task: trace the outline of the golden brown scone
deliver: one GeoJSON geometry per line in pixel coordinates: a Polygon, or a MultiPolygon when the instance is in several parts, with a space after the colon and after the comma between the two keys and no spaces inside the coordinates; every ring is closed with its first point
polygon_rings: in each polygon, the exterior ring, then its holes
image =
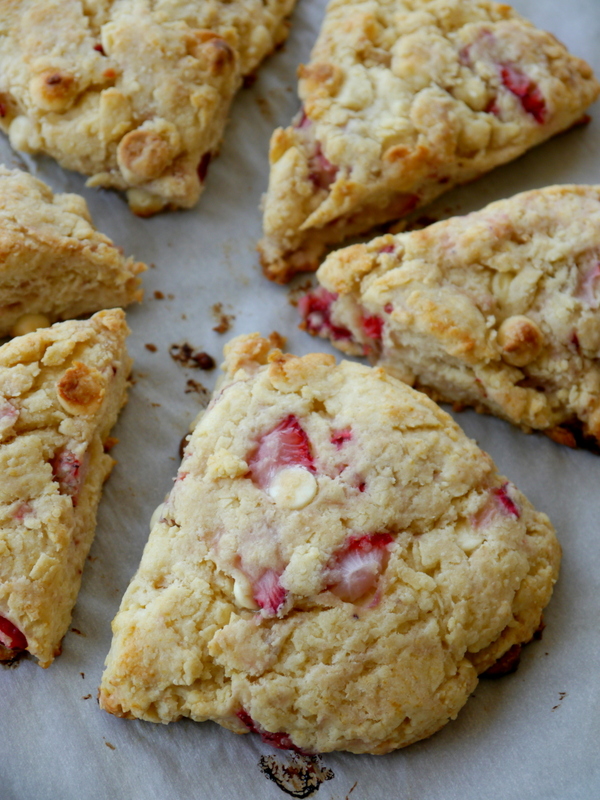
{"type": "Polygon", "coordinates": [[[75,317],[102,309],[128,305],[142,299],[139,274],[147,268],[144,264],[123,256],[120,249],[107,237],[94,228],[84,198],[74,194],[54,194],[44,183],[19,170],[12,171],[0,166],[0,337],[25,333],[61,320],[75,317]]]}
{"type": "Polygon", "coordinates": [[[507,5],[483,0],[331,0],[309,64],[300,68],[299,94],[304,106],[291,127],[276,130],[270,143],[271,176],[264,206],[264,237],[258,246],[267,277],[282,283],[299,271],[316,269],[327,246],[409,213],[445,192],[523,154],[526,150],[575,124],[600,90],[588,64],[572,55],[553,35],[537,29],[507,5]]]}
{"type": "Polygon", "coordinates": [[[103,449],[125,399],[131,363],[124,346],[128,331],[123,310],[101,311],[86,321],[68,321],[19,337],[0,347],[0,572],[0,660],[13,658],[19,651],[27,650],[46,668],[60,651],[61,641],[68,628],[81,580],[81,573],[94,535],[96,514],[103,483],[112,469],[113,459],[103,449]]]}
{"type": "Polygon", "coordinates": [[[147,217],[165,208],[192,207],[198,200],[210,158],[218,150],[231,101],[241,82],[286,35],[285,17],[293,8],[294,0],[153,0],[19,0],[5,4],[0,13],[3,35],[0,40],[0,125],[18,151],[50,154],[63,166],[90,176],[88,184],[126,191],[131,210],[147,217]]]}
{"type": "Polygon", "coordinates": [[[154,514],[149,542],[113,625],[114,637],[100,691],[100,705],[112,714],[166,723],[186,716],[198,721],[210,719],[237,733],[257,732],[271,745],[313,752],[337,750],[384,753],[430,735],[456,716],[477,683],[477,677],[513,646],[531,639],[557,576],[560,550],[551,525],[512,484],[498,474],[491,460],[430,399],[380,370],[315,353],[301,358],[284,355],[256,334],[235,339],[226,348],[226,377],[192,434],[171,493],[154,514]]]}
{"type": "Polygon", "coordinates": [[[367,244],[353,246],[331,253],[316,274],[322,287],[300,299],[299,305],[306,330],[326,337],[347,354],[364,355],[402,379],[431,393],[436,399],[477,407],[527,429],[542,429],[557,440],[573,446],[583,436],[600,445],[600,186],[564,186],[531,191],[490,205],[480,211],[440,222],[418,231],[380,237],[367,244]]]}

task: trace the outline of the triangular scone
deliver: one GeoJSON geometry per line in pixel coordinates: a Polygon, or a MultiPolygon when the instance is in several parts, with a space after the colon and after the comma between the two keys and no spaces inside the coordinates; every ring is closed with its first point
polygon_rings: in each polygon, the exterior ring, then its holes
{"type": "Polygon", "coordinates": [[[94,229],[84,198],[74,194],[54,194],[45,184],[26,173],[16,170],[12,171],[0,166],[0,337],[16,334],[31,315],[43,315],[48,323],[118,306],[124,306],[141,299],[139,273],[146,269],[145,265],[123,256],[121,250],[107,237],[94,229]]]}
{"type": "Polygon", "coordinates": [[[0,14],[3,35],[0,40],[0,127],[8,134],[12,146],[25,152],[50,154],[63,166],[90,176],[88,184],[126,191],[133,212],[146,216],[167,208],[194,206],[199,197],[210,158],[219,148],[230,104],[244,77],[254,71],[262,59],[286,38],[287,29],[284,20],[296,0],[193,0],[183,3],[166,0],[125,2],[114,0],[23,0],[5,5],[0,14]]]}
{"type": "Polygon", "coordinates": [[[335,345],[348,354],[365,356],[410,383],[426,390],[437,399],[474,407],[498,415],[526,429],[543,429],[560,442],[600,447],[600,186],[556,186],[521,194],[492,204],[479,212],[437,223],[422,230],[377,238],[368,244],[355,245],[330,254],[316,274],[322,287],[301,298],[299,304],[306,330],[330,338],[335,345]]]}
{"type": "Polygon", "coordinates": [[[13,657],[18,651],[26,649],[38,659],[41,666],[47,667],[60,651],[61,640],[67,630],[80,585],[83,567],[93,538],[96,513],[102,487],[114,462],[104,451],[108,435],[126,398],[126,387],[131,364],[124,343],[128,332],[123,310],[102,311],[86,321],[68,321],[15,339],[0,348],[0,660],[13,657]]]}
{"type": "Polygon", "coordinates": [[[258,732],[270,745],[313,751],[387,752],[432,734],[457,714],[477,683],[477,676],[513,647],[512,654],[535,633],[557,575],[560,550],[547,516],[537,513],[521,493],[497,473],[492,461],[430,399],[380,370],[315,354],[299,358],[283,354],[257,335],[239,337],[226,348],[226,379],[191,435],[173,490],[158,511],[141,563],[113,623],[114,638],[100,692],[100,706],[114,714],[166,723],[187,715],[198,721],[211,719],[237,733],[258,732]]]}
{"type": "Polygon", "coordinates": [[[275,130],[271,142],[271,173],[264,213],[264,236],[259,248],[267,277],[282,283],[297,271],[316,269],[326,246],[404,215],[456,185],[470,181],[574,124],[600,91],[589,65],[570,54],[551,34],[538,30],[509,6],[484,0],[332,0],[309,64],[300,68],[299,93],[304,106],[291,128],[275,130]]]}

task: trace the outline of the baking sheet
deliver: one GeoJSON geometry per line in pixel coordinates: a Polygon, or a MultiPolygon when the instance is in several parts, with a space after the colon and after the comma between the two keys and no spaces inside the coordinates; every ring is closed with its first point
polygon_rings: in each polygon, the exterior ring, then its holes
{"type": "MultiPolygon", "coordinates": [[[[297,109],[295,69],[308,55],[324,10],[323,0],[300,0],[286,47],[265,62],[253,87],[242,91],[234,104],[220,157],[211,164],[205,193],[196,209],[143,220],[132,216],[118,195],[85,189],[82,177],[62,170],[49,159],[24,159],[28,168],[58,191],[78,191],[87,198],[96,224],[126,250],[153,266],[144,276],[145,302],[128,311],[135,382],[114,434],[121,440],[113,452],[118,462],[103,494],[95,539],[63,653],[47,671],[27,659],[12,669],[0,668],[0,800],[178,800],[283,798],[287,796],[260,768],[290,759],[251,736],[237,737],[214,724],[183,721],[166,726],[117,719],[99,710],[95,697],[110,639],[110,624],[147,539],[150,515],[170,487],[179,462],[178,444],[203,401],[201,389],[188,381],[211,388],[218,375],[184,368],[169,356],[170,345],[186,342],[219,358],[229,335],[276,330],[288,337],[290,351],[334,350],[298,330],[288,288],[272,285],[262,277],[254,248],[260,232],[259,200],[266,187],[268,138],[276,124],[286,124],[297,109]],[[230,334],[218,334],[217,302],[232,319],[230,334]]],[[[600,796],[600,530],[600,457],[560,447],[539,435],[527,436],[497,420],[466,411],[454,417],[490,453],[501,468],[555,524],[564,549],[562,573],[547,613],[543,640],[526,647],[518,672],[499,681],[482,681],[456,721],[430,739],[384,757],[326,754],[318,762],[329,778],[314,796],[323,800],[476,800],[589,799],[600,796]]],[[[440,198],[426,213],[437,218],[470,211],[516,192],[553,183],[600,182],[600,108],[597,103],[590,126],[571,131],[479,181],[440,198]]],[[[540,26],[552,31],[600,74],[600,0],[514,0],[514,6],[540,26]]],[[[20,161],[1,140],[0,160],[15,167],[20,161]]]]}

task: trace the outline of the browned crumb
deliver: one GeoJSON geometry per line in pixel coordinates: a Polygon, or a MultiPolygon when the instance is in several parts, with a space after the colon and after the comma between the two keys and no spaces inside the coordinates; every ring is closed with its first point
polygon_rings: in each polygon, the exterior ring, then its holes
{"type": "Polygon", "coordinates": [[[235,320],[235,316],[230,314],[225,314],[223,311],[223,303],[216,303],[211,308],[212,313],[218,324],[212,330],[220,334],[224,334],[230,330],[232,321],[235,320]]]}
{"type": "Polygon", "coordinates": [[[169,352],[172,358],[177,362],[186,367],[197,368],[208,371],[214,369],[216,365],[215,360],[210,355],[203,351],[196,351],[186,342],[179,344],[174,344],[169,348],[169,352]]]}
{"type": "Polygon", "coordinates": [[[171,293],[170,293],[166,295],[169,300],[173,300],[175,299],[175,295],[171,293]]]}
{"type": "Polygon", "coordinates": [[[313,288],[313,283],[310,278],[301,283],[288,289],[288,301],[292,306],[296,307],[301,296],[302,296],[313,288]]]}
{"type": "Polygon", "coordinates": [[[155,353],[153,352],[157,352],[158,349],[157,346],[152,343],[147,343],[146,345],[145,343],[145,348],[149,351],[155,353]]]}
{"type": "Polygon", "coordinates": [[[253,86],[257,79],[257,73],[254,72],[244,76],[242,84],[243,88],[247,89],[253,86]]]}
{"type": "Polygon", "coordinates": [[[119,441],[117,438],[109,436],[104,442],[103,444],[103,448],[105,453],[109,452],[118,442],[119,441]]]}
{"type": "Polygon", "coordinates": [[[186,384],[185,393],[190,393],[194,392],[198,394],[201,399],[202,406],[207,406],[210,395],[209,390],[200,383],[192,379],[189,379],[186,384]]]}
{"type": "Polygon", "coordinates": [[[84,678],[85,680],[85,674],[84,672],[80,672],[80,674],[83,680],[84,678]]]}
{"type": "Polygon", "coordinates": [[[105,741],[105,745],[111,749],[112,750],[116,750],[116,747],[111,743],[107,741],[105,741]]]}
{"type": "Polygon", "coordinates": [[[74,627],[73,626],[70,630],[74,633],[80,636],[85,637],[86,637],[86,634],[74,627]]]}
{"type": "Polygon", "coordinates": [[[163,300],[165,296],[164,296],[163,292],[162,292],[158,290],[154,291],[154,298],[157,300],[163,300]]]}
{"type": "Polygon", "coordinates": [[[81,699],[84,700],[90,699],[93,696],[90,694],[88,694],[84,696],[83,695],[81,699]]]}
{"type": "Polygon", "coordinates": [[[161,404],[159,403],[153,403],[155,402],[151,403],[151,406],[154,407],[161,407],[161,404]]]}
{"type": "Polygon", "coordinates": [[[276,348],[280,349],[284,348],[286,342],[286,338],[284,337],[276,331],[272,331],[268,338],[269,341],[272,348],[276,348]]]}
{"type": "Polygon", "coordinates": [[[500,658],[489,668],[483,674],[484,677],[495,678],[510,674],[516,671],[519,665],[520,661],[522,646],[519,644],[515,644],[500,658]]]}
{"type": "Polygon", "coordinates": [[[273,113],[272,108],[267,98],[261,97],[256,97],[256,102],[258,106],[260,112],[264,119],[268,122],[273,122],[273,113]]]}

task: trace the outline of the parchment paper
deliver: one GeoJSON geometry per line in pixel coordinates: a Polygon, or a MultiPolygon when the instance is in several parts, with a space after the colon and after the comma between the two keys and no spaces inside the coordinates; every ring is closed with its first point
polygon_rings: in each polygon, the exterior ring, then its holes
{"type": "MultiPolygon", "coordinates": [[[[178,445],[203,400],[188,379],[212,388],[217,374],[185,369],[169,357],[169,346],[186,341],[219,359],[228,336],[254,331],[284,333],[292,353],[328,350],[328,345],[299,331],[287,288],[275,286],[262,277],[254,248],[262,227],[258,206],[268,180],[267,144],[274,126],[287,123],[298,108],[295,69],[308,56],[323,14],[324,0],[300,0],[287,45],[265,63],[253,88],[242,90],[233,106],[221,154],[211,165],[206,190],[196,209],[145,220],[135,218],[118,195],[85,189],[82,177],[62,170],[49,159],[25,159],[28,168],[58,191],[77,191],[87,197],[96,225],[130,253],[155,266],[144,275],[145,302],[129,311],[135,383],[114,434],[121,440],[113,452],[118,461],[101,500],[96,536],[62,655],[45,671],[28,659],[14,669],[0,669],[0,800],[228,800],[287,797],[258,767],[262,755],[286,759],[254,736],[238,737],[211,723],[197,724],[186,720],[166,726],[117,719],[99,710],[95,697],[110,640],[110,624],[147,539],[150,515],[170,487],[179,462],[178,445]],[[235,318],[227,336],[213,331],[218,322],[210,308],[218,302],[235,318]]],[[[456,720],[430,739],[385,757],[326,754],[319,763],[334,774],[314,796],[326,800],[488,800],[590,800],[600,796],[600,492],[600,457],[558,446],[539,435],[527,436],[499,420],[467,412],[455,415],[462,427],[490,453],[500,467],[555,524],[564,549],[562,573],[547,613],[543,640],[526,647],[517,673],[497,681],[482,681],[456,720]]],[[[441,198],[426,214],[438,218],[470,211],[519,191],[555,183],[599,183],[600,111],[597,103],[591,125],[566,133],[487,177],[441,198]]],[[[514,6],[541,27],[551,31],[600,72],[600,0],[515,0],[514,6]]],[[[21,161],[0,141],[0,160],[15,166],[21,161]]]]}

